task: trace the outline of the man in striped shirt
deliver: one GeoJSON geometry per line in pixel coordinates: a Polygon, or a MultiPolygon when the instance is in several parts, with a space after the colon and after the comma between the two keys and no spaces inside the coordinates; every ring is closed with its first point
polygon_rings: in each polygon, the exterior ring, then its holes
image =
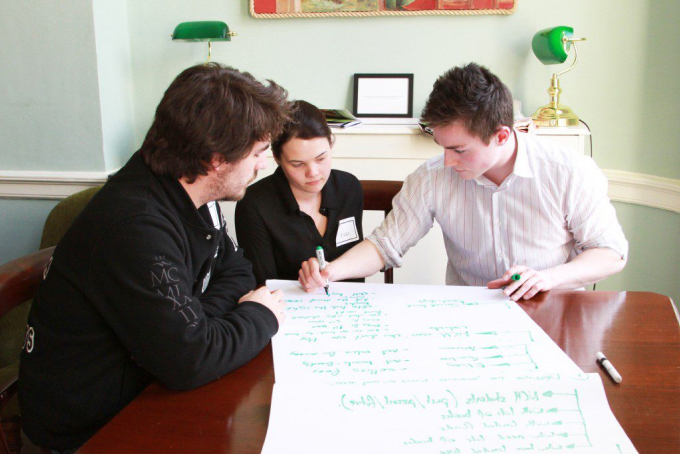
{"type": "Polygon", "coordinates": [[[486,68],[473,63],[454,68],[438,79],[423,111],[423,119],[433,129],[435,141],[444,148],[444,154],[431,159],[406,178],[401,192],[393,199],[393,209],[379,227],[365,240],[331,263],[321,273],[315,258],[302,264],[299,280],[307,292],[323,286],[326,278],[333,281],[372,275],[381,269],[401,266],[404,254],[428,232],[436,219],[442,229],[448,258],[446,281],[448,285],[485,285],[491,288],[505,288],[504,292],[513,300],[532,298],[537,293],[555,288],[574,289],[599,281],[622,270],[626,262],[628,245],[607,193],[607,180],[592,159],[531,135],[514,131],[512,96],[508,88],[486,68]],[[520,274],[520,281],[510,279],[513,274],[520,274]]]}

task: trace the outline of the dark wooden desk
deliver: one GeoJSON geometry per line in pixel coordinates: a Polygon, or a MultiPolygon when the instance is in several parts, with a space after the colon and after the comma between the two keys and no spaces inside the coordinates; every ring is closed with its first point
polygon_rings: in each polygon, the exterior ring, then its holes
{"type": "MultiPolygon", "coordinates": [[[[680,329],[676,313],[669,298],[654,293],[632,292],[593,292],[553,291],[520,305],[585,372],[598,372],[603,379],[608,400],[615,415],[640,453],[680,453],[680,329]],[[624,381],[617,386],[595,361],[596,351],[603,351],[622,375],[624,381]]],[[[174,392],[154,383],[97,434],[78,452],[82,454],[123,453],[260,453],[265,438],[274,376],[271,350],[269,346],[255,359],[240,369],[210,384],[188,392],[174,392]]]]}

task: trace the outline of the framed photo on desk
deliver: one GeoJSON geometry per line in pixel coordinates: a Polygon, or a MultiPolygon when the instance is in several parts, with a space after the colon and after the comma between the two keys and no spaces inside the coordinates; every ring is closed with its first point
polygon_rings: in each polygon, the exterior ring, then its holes
{"type": "Polygon", "coordinates": [[[413,74],[354,74],[353,114],[358,117],[386,117],[409,118],[413,116],[413,88],[414,78],[413,74]]]}

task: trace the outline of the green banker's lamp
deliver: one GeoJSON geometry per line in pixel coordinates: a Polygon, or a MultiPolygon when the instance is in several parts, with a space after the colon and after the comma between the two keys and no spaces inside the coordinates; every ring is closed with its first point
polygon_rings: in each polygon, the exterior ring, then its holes
{"type": "Polygon", "coordinates": [[[230,31],[226,23],[219,21],[196,21],[192,22],[183,22],[177,25],[172,35],[173,41],[192,42],[208,42],[208,56],[206,63],[210,62],[211,56],[211,43],[215,41],[231,41],[231,36],[236,36],[235,32],[230,31]]]}
{"type": "Polygon", "coordinates": [[[565,70],[552,75],[551,82],[548,92],[550,96],[550,103],[537,109],[532,117],[534,122],[538,126],[575,126],[579,124],[579,117],[567,106],[560,104],[559,100],[561,89],[558,77],[574,68],[578,58],[576,41],[585,41],[587,38],[573,38],[573,27],[559,26],[542,30],[535,34],[532,41],[532,50],[536,57],[545,65],[560,64],[565,62],[572,47],[573,47],[575,57],[573,63],[565,70]]]}

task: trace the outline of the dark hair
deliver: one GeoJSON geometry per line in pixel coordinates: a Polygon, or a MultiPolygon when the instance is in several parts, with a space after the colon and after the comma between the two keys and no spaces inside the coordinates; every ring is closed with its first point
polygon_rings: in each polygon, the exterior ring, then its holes
{"type": "Polygon", "coordinates": [[[292,119],[284,125],[283,131],[272,144],[272,153],[277,160],[281,159],[282,148],[287,142],[294,138],[299,138],[305,140],[322,137],[327,139],[332,146],[334,137],[328,125],[324,114],[315,106],[303,100],[299,100],[292,103],[293,107],[292,119]]]}
{"type": "Polygon", "coordinates": [[[513,127],[513,101],[511,92],[498,78],[486,68],[474,63],[470,63],[462,67],[456,67],[448,71],[437,79],[422,114],[422,120],[430,127],[444,126],[461,121],[471,135],[478,137],[487,145],[491,137],[501,126],[513,127]]]}
{"type": "Polygon", "coordinates": [[[248,73],[215,63],[209,63],[188,68],[178,75],[166,91],[157,109],[153,123],[140,150],[141,156],[155,174],[179,178],[184,177],[192,184],[198,175],[206,175],[211,159],[218,154],[227,162],[237,162],[248,154],[255,142],[274,140],[281,132],[285,123],[290,119],[290,103],[287,99],[287,92],[271,80],[265,86],[248,73]]]}

